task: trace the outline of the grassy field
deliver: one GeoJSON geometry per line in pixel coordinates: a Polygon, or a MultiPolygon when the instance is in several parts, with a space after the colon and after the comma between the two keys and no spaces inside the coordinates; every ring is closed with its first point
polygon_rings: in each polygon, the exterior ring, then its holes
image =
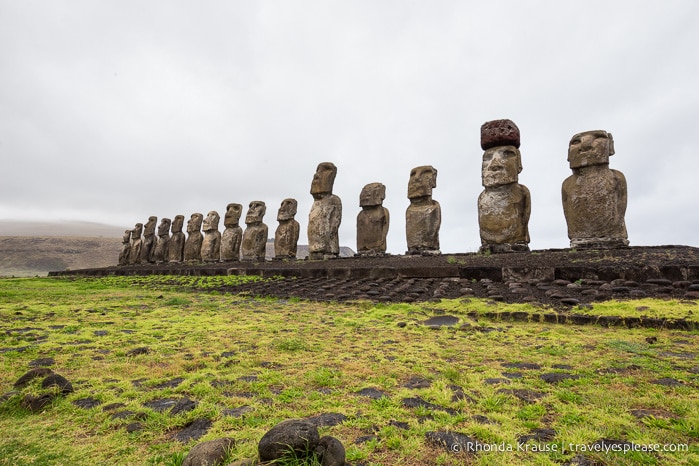
{"type": "MultiPolygon", "coordinates": [[[[486,303],[482,300],[456,300],[418,304],[312,303],[218,293],[216,287],[246,277],[148,277],[0,279],[0,465],[180,465],[187,452],[200,441],[232,436],[236,441],[227,458],[231,461],[256,456],[257,442],[267,430],[282,420],[337,413],[347,416],[340,424],[319,429],[343,441],[350,464],[383,465],[557,465],[576,458],[609,465],[699,464],[699,364],[699,331],[610,328],[468,318],[465,314],[498,311],[542,312],[529,306],[486,303]],[[37,413],[22,406],[23,398],[43,394],[40,377],[18,390],[12,385],[41,358],[53,358],[51,369],[71,382],[74,392],[59,396],[37,413]],[[479,442],[479,452],[468,452],[458,444],[450,449],[431,441],[435,432],[462,433],[479,442]],[[212,426],[200,440],[178,441],[176,435],[196,420],[205,420],[212,426]],[[193,409],[176,414],[152,408],[154,401],[186,399],[194,401],[193,409]],[[459,319],[457,326],[434,329],[423,323],[429,318],[447,314],[459,319]],[[362,389],[375,389],[387,395],[379,400],[357,394],[362,389]],[[600,451],[614,449],[659,451],[600,451]]],[[[666,317],[698,319],[699,305],[687,302],[643,300],[595,305],[591,312],[605,315],[666,317]]]]}

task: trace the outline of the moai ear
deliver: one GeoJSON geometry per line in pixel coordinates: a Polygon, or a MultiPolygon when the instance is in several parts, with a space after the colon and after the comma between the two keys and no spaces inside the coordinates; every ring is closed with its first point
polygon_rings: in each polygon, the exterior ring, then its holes
{"type": "Polygon", "coordinates": [[[609,144],[609,155],[611,156],[615,154],[614,143],[612,133],[606,133],[608,134],[609,144]]]}

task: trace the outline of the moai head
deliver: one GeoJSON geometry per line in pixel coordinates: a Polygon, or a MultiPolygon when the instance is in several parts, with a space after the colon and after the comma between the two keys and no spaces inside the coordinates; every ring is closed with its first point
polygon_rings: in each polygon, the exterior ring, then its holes
{"type": "Polygon", "coordinates": [[[157,223],[157,217],[155,216],[150,216],[147,223],[144,226],[144,236],[151,236],[155,234],[156,227],[157,223]]]}
{"type": "Polygon", "coordinates": [[[593,130],[575,134],[570,140],[568,152],[568,160],[571,169],[580,168],[593,165],[604,165],[609,163],[609,156],[614,155],[614,143],[612,134],[602,130],[593,130]]]}
{"type": "Polygon", "coordinates": [[[337,172],[337,167],[332,163],[328,162],[324,162],[319,164],[313,178],[310,193],[315,197],[325,194],[331,194],[332,192],[334,182],[337,172]]]}
{"type": "Polygon", "coordinates": [[[171,226],[171,220],[167,218],[163,218],[161,221],[160,225],[158,227],[158,236],[164,236],[168,234],[170,230],[171,226]]]}
{"type": "Polygon", "coordinates": [[[495,120],[484,123],[481,127],[481,146],[484,151],[482,163],[482,185],[486,188],[518,183],[518,175],[522,170],[521,155],[519,150],[520,142],[520,135],[518,127],[510,120],[495,120]]]}
{"type": "Polygon", "coordinates": [[[122,243],[125,244],[129,243],[131,238],[132,231],[131,229],[126,229],[122,238],[122,243]]]}
{"type": "Polygon", "coordinates": [[[372,183],[365,185],[360,194],[360,207],[367,207],[379,205],[382,205],[382,203],[385,198],[385,185],[378,183],[372,183]]]}
{"type": "Polygon", "coordinates": [[[210,211],[207,215],[203,222],[203,231],[211,231],[218,230],[219,222],[220,218],[219,214],[215,211],[210,211]]]}
{"type": "Polygon", "coordinates": [[[248,211],[246,215],[245,223],[248,225],[262,223],[264,216],[266,212],[266,204],[262,201],[254,201],[250,202],[248,211]]]}
{"type": "Polygon", "coordinates": [[[140,239],[142,235],[143,229],[143,224],[139,223],[136,223],[134,228],[131,232],[131,237],[133,240],[140,239]]]}
{"type": "Polygon", "coordinates": [[[493,187],[510,184],[518,182],[518,175],[522,170],[521,158],[520,151],[513,145],[494,147],[486,150],[483,155],[482,168],[482,185],[485,187],[493,187]]]}
{"type": "Polygon", "coordinates": [[[171,228],[171,232],[174,233],[180,233],[182,230],[184,222],[184,216],[182,215],[176,215],[172,223],[171,228]]]}
{"type": "Polygon", "coordinates": [[[411,199],[420,198],[432,195],[432,189],[436,187],[437,170],[431,166],[419,166],[411,170],[408,188],[408,198],[411,199]]]}
{"type": "Polygon", "coordinates": [[[292,198],[288,198],[283,200],[279,209],[277,217],[277,221],[283,221],[290,220],[294,218],[297,212],[297,201],[292,198]]]}
{"type": "Polygon", "coordinates": [[[240,218],[241,217],[243,208],[241,204],[233,203],[229,203],[226,208],[226,212],[224,218],[224,227],[234,227],[238,226],[240,218]]]}
{"type": "Polygon", "coordinates": [[[199,213],[193,213],[187,223],[187,233],[191,234],[192,233],[198,232],[201,230],[201,226],[203,221],[203,214],[199,213]]]}

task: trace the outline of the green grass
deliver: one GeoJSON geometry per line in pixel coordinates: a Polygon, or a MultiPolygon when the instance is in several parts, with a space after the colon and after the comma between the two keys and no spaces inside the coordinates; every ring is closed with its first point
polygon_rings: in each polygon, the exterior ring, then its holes
{"type": "MultiPolygon", "coordinates": [[[[0,279],[0,396],[7,395],[0,403],[0,464],[25,465],[100,464],[179,465],[195,443],[227,436],[237,440],[227,459],[231,461],[254,456],[261,436],[279,421],[333,412],[348,416],[339,426],[321,428],[321,435],[332,435],[344,442],[350,462],[360,461],[370,465],[492,465],[556,465],[581,454],[602,464],[699,464],[699,407],[697,365],[699,333],[669,330],[610,328],[485,319],[483,312],[547,312],[527,305],[488,305],[483,300],[454,300],[421,304],[309,303],[298,300],[259,299],[222,293],[222,287],[255,277],[190,277],[150,276],[140,277],[0,279]],[[40,378],[13,394],[13,383],[30,368],[29,362],[47,356],[57,361],[52,369],[70,380],[76,391],[55,400],[39,414],[20,406],[23,396],[41,394],[40,378]],[[485,443],[515,446],[512,452],[482,451],[471,458],[425,442],[429,431],[455,431],[485,443]],[[602,438],[623,440],[637,444],[689,444],[686,452],[574,452],[569,445],[590,445],[602,438]],[[149,409],[144,403],[161,398],[187,398],[197,401],[196,409],[174,416],[149,409]],[[213,426],[203,438],[183,444],[171,437],[184,426],[197,418],[211,419],[213,426]],[[437,311],[458,315],[466,326],[433,330],[419,324],[437,311]],[[554,440],[528,443],[529,451],[517,451],[517,439],[536,429],[554,429],[554,440]],[[416,397],[445,409],[407,408],[401,400],[416,397]],[[375,401],[355,394],[368,386],[384,391],[389,397],[375,401]],[[552,385],[539,377],[551,372],[578,376],[552,385]],[[87,410],[72,403],[90,396],[103,404],[87,410]],[[405,385],[413,378],[428,380],[429,386],[412,390],[405,385]],[[225,410],[245,406],[249,409],[242,417],[225,416],[225,410]],[[135,412],[129,419],[114,419],[111,413],[126,410],[135,412]],[[505,366],[519,363],[538,364],[539,370],[505,366]],[[141,430],[128,434],[126,425],[139,421],[141,430]],[[657,385],[659,379],[676,379],[678,386],[657,385]],[[556,451],[532,451],[533,446],[557,446],[556,451]],[[104,411],[105,404],[123,403],[116,411],[104,411]],[[522,392],[537,395],[529,402],[520,398],[522,392]],[[633,412],[644,409],[652,414],[638,418],[633,412]],[[130,351],[145,346],[150,351],[133,355],[130,351]],[[182,382],[170,388],[167,383],[179,377],[182,382]],[[355,439],[371,435],[370,440],[355,444],[355,439]],[[455,384],[465,396],[455,397],[455,384]]],[[[596,304],[588,312],[599,315],[678,317],[699,314],[695,303],[647,300],[596,304]]]]}

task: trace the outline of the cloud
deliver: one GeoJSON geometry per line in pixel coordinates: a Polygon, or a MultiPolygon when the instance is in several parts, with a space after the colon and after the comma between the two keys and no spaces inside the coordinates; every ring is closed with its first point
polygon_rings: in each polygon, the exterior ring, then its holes
{"type": "Polygon", "coordinates": [[[699,8],[691,0],[639,5],[632,1],[569,3],[499,1],[475,5],[462,2],[216,2],[0,2],[0,151],[6,175],[0,188],[0,217],[67,218],[128,226],[149,217],[224,210],[228,202],[266,201],[271,232],[276,226],[274,213],[284,197],[297,198],[304,243],[312,175],[318,162],[332,161],[339,167],[335,190],[345,204],[340,241],[354,248],[358,195],[365,183],[384,182],[392,221],[388,242],[391,253],[405,252],[404,214],[410,168],[430,163],[440,171],[434,197],[442,205],[442,251],[471,252],[479,247],[476,200],[481,190],[479,128],[487,120],[510,117],[521,128],[524,171],[519,179],[532,192],[532,248],[565,247],[568,242],[560,199],[560,184],[569,174],[566,158],[568,140],[576,132],[601,128],[614,133],[617,151],[610,164],[625,173],[629,184],[628,228],[632,244],[696,243],[697,219],[691,214],[698,192],[690,177],[698,169],[690,125],[699,119],[699,93],[694,81],[699,71],[699,59],[693,49],[699,41],[699,8]]]}

